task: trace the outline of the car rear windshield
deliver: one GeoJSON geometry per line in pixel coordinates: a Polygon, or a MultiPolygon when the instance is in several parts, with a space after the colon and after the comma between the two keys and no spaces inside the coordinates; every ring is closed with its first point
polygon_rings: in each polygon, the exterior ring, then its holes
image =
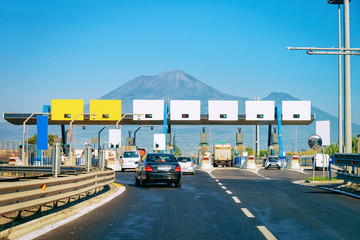
{"type": "Polygon", "coordinates": [[[187,157],[178,157],[178,161],[181,162],[191,162],[191,158],[187,157]]]}
{"type": "Polygon", "coordinates": [[[278,158],[269,158],[269,161],[272,162],[278,162],[278,158]]]}
{"type": "Polygon", "coordinates": [[[147,161],[150,162],[177,162],[176,158],[174,156],[170,155],[154,154],[150,155],[147,156],[147,161]]]}
{"type": "Polygon", "coordinates": [[[124,152],[123,155],[124,158],[135,158],[139,157],[139,156],[138,152],[124,152]]]}

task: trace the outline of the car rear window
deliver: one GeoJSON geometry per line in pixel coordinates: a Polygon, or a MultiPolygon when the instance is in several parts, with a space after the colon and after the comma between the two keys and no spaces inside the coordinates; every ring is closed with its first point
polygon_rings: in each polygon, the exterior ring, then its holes
{"type": "Polygon", "coordinates": [[[178,157],[178,161],[181,162],[191,162],[191,158],[187,157],[178,157]]]}
{"type": "Polygon", "coordinates": [[[269,158],[269,161],[272,162],[278,162],[278,158],[269,158]]]}
{"type": "Polygon", "coordinates": [[[124,152],[123,155],[124,158],[135,158],[139,157],[139,156],[138,152],[124,152]]]}
{"type": "Polygon", "coordinates": [[[150,162],[177,162],[176,158],[174,156],[170,155],[154,154],[152,155],[148,155],[147,157],[147,161],[150,162]]]}

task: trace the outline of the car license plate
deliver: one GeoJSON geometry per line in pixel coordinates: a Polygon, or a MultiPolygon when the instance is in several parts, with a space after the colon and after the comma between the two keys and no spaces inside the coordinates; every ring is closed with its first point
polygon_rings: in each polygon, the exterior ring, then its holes
{"type": "Polygon", "coordinates": [[[171,168],[167,166],[165,167],[158,167],[158,170],[163,171],[169,171],[170,169],[171,168]]]}

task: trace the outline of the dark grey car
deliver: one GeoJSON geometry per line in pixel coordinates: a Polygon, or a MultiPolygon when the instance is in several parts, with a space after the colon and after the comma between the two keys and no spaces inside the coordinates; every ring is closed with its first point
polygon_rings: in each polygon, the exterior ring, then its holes
{"type": "Polygon", "coordinates": [[[149,183],[167,183],[169,186],[174,183],[176,188],[181,186],[181,167],[176,159],[173,154],[159,153],[148,153],[144,159],[139,162],[137,167],[135,170],[135,185],[143,187],[149,183]]]}

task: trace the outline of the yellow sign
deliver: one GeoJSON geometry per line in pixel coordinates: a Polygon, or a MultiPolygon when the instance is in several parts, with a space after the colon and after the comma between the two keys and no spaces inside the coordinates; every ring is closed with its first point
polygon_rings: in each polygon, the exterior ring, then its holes
{"type": "Polygon", "coordinates": [[[95,115],[95,118],[90,118],[90,120],[95,121],[115,121],[121,119],[122,115],[121,106],[121,100],[90,100],[90,113],[97,113],[97,115],[95,115]]]}
{"type": "Polygon", "coordinates": [[[83,115],[77,116],[81,113],[84,113],[84,100],[80,100],[60,99],[52,99],[51,102],[51,120],[66,120],[71,121],[75,119],[76,117],[76,120],[84,120],[84,116],[83,115]]]}

